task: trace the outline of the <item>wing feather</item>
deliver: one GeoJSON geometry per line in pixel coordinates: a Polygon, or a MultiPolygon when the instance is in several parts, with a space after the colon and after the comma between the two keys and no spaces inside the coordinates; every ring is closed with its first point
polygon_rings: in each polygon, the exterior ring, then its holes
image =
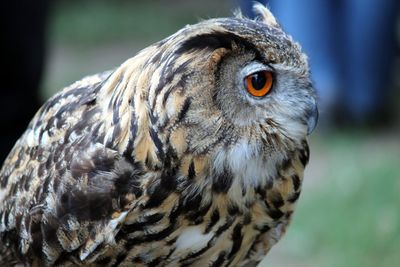
{"type": "Polygon", "coordinates": [[[132,159],[121,155],[114,148],[103,145],[104,135],[104,110],[96,102],[99,89],[110,73],[104,73],[83,79],[55,95],[40,109],[21,138],[17,143],[4,164],[0,174],[1,181],[0,198],[0,245],[4,251],[0,257],[0,262],[10,262],[10,258],[42,262],[52,265],[69,255],[79,262],[88,259],[93,251],[107,243],[112,243],[114,237],[136,197],[142,194],[139,180],[143,172],[142,167],[132,159]]]}

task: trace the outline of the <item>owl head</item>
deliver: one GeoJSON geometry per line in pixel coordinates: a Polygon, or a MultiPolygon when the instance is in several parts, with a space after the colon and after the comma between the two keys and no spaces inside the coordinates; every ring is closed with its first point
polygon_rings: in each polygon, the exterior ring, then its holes
{"type": "Polygon", "coordinates": [[[132,109],[130,120],[134,127],[136,138],[136,156],[155,166],[165,163],[166,156],[181,160],[187,155],[195,156],[208,155],[216,169],[230,169],[238,172],[244,169],[271,169],[286,158],[305,142],[306,137],[315,127],[318,115],[315,92],[312,86],[307,58],[302,52],[300,47],[289,35],[284,32],[268,9],[261,5],[256,5],[255,9],[259,15],[258,19],[252,20],[239,15],[233,18],[222,18],[206,20],[194,25],[187,26],[171,36],[143,50],[135,57],[125,63],[114,75],[114,80],[118,80],[118,86],[129,92],[125,99],[132,109]]]}

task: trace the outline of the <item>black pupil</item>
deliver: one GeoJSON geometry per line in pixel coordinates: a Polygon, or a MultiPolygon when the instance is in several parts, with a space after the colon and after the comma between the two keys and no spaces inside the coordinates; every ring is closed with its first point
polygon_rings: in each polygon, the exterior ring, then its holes
{"type": "Polygon", "coordinates": [[[267,80],[266,76],[264,72],[256,72],[258,73],[254,73],[252,76],[251,82],[254,89],[259,90],[263,89],[267,81],[267,80]]]}

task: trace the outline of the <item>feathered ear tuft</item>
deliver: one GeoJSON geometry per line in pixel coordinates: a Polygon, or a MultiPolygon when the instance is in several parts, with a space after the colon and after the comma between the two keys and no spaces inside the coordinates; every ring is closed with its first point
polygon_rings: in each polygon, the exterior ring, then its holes
{"type": "Polygon", "coordinates": [[[257,14],[259,18],[261,18],[264,23],[270,26],[275,27],[279,27],[279,25],[276,20],[276,19],[269,9],[265,6],[258,2],[255,2],[253,6],[253,11],[257,14]]]}
{"type": "Polygon", "coordinates": [[[240,8],[236,8],[233,12],[234,17],[239,19],[243,19],[244,17],[240,8]]]}

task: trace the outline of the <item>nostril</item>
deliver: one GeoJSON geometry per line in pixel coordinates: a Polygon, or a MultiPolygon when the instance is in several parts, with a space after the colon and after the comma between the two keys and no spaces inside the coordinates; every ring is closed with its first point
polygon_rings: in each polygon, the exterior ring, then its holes
{"type": "Polygon", "coordinates": [[[319,116],[318,108],[316,104],[315,104],[308,114],[307,125],[308,126],[307,135],[311,134],[315,128],[317,124],[319,116]]]}

